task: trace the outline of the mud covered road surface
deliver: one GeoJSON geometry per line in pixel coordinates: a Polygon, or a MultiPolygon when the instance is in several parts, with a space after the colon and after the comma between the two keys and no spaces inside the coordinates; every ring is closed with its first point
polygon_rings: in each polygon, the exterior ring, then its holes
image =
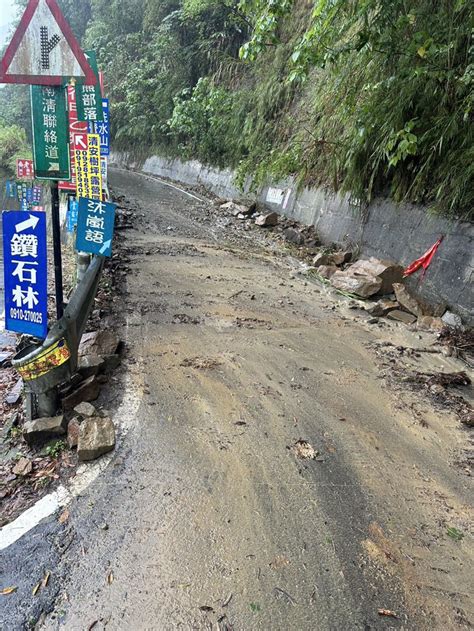
{"type": "MultiPolygon", "coordinates": [[[[119,383],[109,385],[104,399],[123,435],[107,469],[70,505],[68,522],[59,526],[57,515],[4,552],[2,565],[17,560],[7,579],[22,586],[18,593],[0,602],[3,617],[8,605],[13,628],[82,630],[232,630],[465,629],[474,622],[472,599],[472,481],[461,461],[469,442],[468,433],[453,414],[434,410],[429,402],[411,394],[391,391],[383,377],[373,346],[385,341],[425,345],[428,341],[396,324],[374,327],[326,294],[322,287],[292,273],[288,251],[263,243],[261,233],[237,232],[232,224],[216,221],[210,206],[149,178],[112,169],[112,188],[138,209],[133,228],[118,235],[125,256],[129,259],[124,296],[115,301],[127,350],[119,383]],[[42,608],[50,613],[36,621],[30,606],[35,575],[50,569],[52,597],[42,608]],[[448,534],[449,527],[462,535],[460,541],[448,534]]],[[[427,354],[421,360],[459,371],[457,360],[427,354]]]]}

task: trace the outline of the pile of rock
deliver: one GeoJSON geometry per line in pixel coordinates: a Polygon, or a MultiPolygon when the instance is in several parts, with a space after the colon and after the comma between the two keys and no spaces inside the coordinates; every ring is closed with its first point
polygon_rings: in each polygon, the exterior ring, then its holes
{"type": "Polygon", "coordinates": [[[98,412],[91,402],[99,397],[101,384],[107,382],[107,373],[116,368],[120,362],[119,347],[120,343],[116,335],[111,331],[106,330],[84,334],[79,347],[79,355],[78,372],[67,387],[61,391],[63,414],[53,417],[36,419],[25,424],[23,434],[25,441],[31,446],[41,444],[56,438],[66,438],[70,449],[77,448],[79,461],[93,460],[112,450],[115,444],[115,429],[113,423],[107,415],[98,412]]]}
{"type": "Polygon", "coordinates": [[[91,403],[82,403],[75,407],[73,417],[69,419],[65,414],[54,417],[37,419],[25,423],[23,433],[25,441],[31,446],[41,444],[56,438],[66,438],[70,449],[77,448],[78,457],[80,461],[88,461],[93,460],[113,450],[115,446],[115,428],[111,419],[104,415],[100,415],[91,403]]]}

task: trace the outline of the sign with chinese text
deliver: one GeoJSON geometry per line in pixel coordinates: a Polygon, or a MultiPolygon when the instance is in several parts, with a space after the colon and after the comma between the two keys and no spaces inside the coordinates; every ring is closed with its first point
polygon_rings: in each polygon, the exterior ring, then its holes
{"type": "Polygon", "coordinates": [[[8,180],[6,183],[6,197],[12,199],[16,198],[17,196],[17,186],[16,182],[8,180]]]}
{"type": "Polygon", "coordinates": [[[78,200],[74,198],[69,198],[69,206],[67,216],[67,230],[69,233],[73,233],[78,221],[78,215],[79,207],[78,200]]]}
{"type": "Polygon", "coordinates": [[[17,187],[17,195],[21,210],[27,210],[31,208],[32,200],[33,196],[32,187],[25,183],[18,182],[17,187]]]}
{"type": "Polygon", "coordinates": [[[86,58],[55,0],[29,0],[26,10],[0,64],[0,83],[13,83],[43,85],[60,85],[73,76],[79,78],[94,85],[96,78],[86,58]]]}
{"type": "Polygon", "coordinates": [[[31,86],[31,97],[33,129],[34,160],[36,179],[61,180],[66,180],[70,178],[70,167],[68,137],[68,127],[65,94],[65,90],[60,87],[53,87],[31,86]]]}
{"type": "Polygon", "coordinates": [[[83,121],[78,120],[77,110],[76,93],[75,87],[71,85],[67,87],[67,102],[69,122],[69,133],[70,155],[70,167],[71,177],[69,181],[63,181],[59,182],[59,189],[76,193],[76,170],[74,144],[74,135],[77,133],[86,133],[88,130],[88,123],[83,121]]]}
{"type": "Polygon", "coordinates": [[[47,334],[47,259],[46,214],[40,213],[17,211],[4,211],[2,215],[3,225],[3,243],[5,286],[5,315],[6,329],[44,339],[47,334]]]}
{"type": "Polygon", "coordinates": [[[99,77],[99,73],[95,51],[85,51],[86,58],[94,73],[96,80],[95,85],[86,85],[84,81],[77,81],[76,86],[76,95],[78,119],[81,121],[85,121],[94,123],[103,120],[102,97],[99,77]]]}
{"type": "Polygon", "coordinates": [[[34,180],[34,173],[33,160],[28,160],[18,159],[16,164],[17,172],[17,180],[34,180]]]}
{"type": "Polygon", "coordinates": [[[77,228],[77,232],[76,247],[77,251],[108,257],[112,255],[112,243],[114,230],[115,214],[116,205],[89,199],[79,199],[79,214],[77,228]]]}
{"type": "Polygon", "coordinates": [[[102,99],[103,113],[103,120],[99,122],[89,123],[89,133],[97,133],[100,137],[100,147],[102,156],[110,156],[110,129],[109,106],[109,99],[102,99]]]}
{"type": "Polygon", "coordinates": [[[102,196],[102,183],[100,159],[100,137],[96,134],[85,134],[75,134],[74,139],[74,151],[76,167],[76,185],[78,198],[88,198],[101,200],[102,196]]]}
{"type": "Polygon", "coordinates": [[[42,200],[42,187],[38,185],[35,185],[32,190],[32,204],[35,205],[40,205],[42,200]]]}

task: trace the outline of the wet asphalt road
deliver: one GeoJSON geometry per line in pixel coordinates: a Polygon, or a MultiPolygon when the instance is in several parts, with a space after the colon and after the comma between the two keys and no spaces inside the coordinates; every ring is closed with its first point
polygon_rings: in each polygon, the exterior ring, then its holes
{"type": "Polygon", "coordinates": [[[468,504],[469,487],[450,469],[438,435],[425,438],[392,403],[364,346],[371,334],[334,314],[314,287],[289,280],[288,270],[276,265],[266,253],[219,234],[204,218],[203,205],[154,181],[112,170],[113,189],[138,202],[145,216],[125,240],[132,257],[126,295],[119,307],[126,321],[120,332],[129,352],[118,384],[108,386],[101,401],[123,432],[110,466],[71,504],[69,521],[61,526],[53,517],[0,555],[0,585],[18,584],[18,593],[0,603],[0,629],[21,629],[34,626],[42,611],[55,610],[36,626],[41,629],[186,630],[343,630],[455,628],[453,610],[468,607],[467,585],[444,601],[424,587],[430,582],[446,593],[466,577],[458,563],[460,552],[450,540],[437,547],[434,533],[440,518],[419,497],[436,493],[439,480],[449,501],[457,506],[468,504]],[[310,442],[318,452],[316,460],[299,460],[290,449],[299,438],[310,442]],[[30,591],[47,569],[53,571],[49,588],[33,599],[30,591]],[[435,582],[426,570],[442,554],[449,580],[441,573],[435,582]],[[379,615],[379,608],[396,612],[396,618],[379,615]]]}

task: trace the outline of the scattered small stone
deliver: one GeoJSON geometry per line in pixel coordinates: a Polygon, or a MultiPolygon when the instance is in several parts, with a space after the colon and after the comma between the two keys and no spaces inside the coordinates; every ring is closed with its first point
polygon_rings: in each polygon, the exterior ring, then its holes
{"type": "Polygon", "coordinates": [[[89,418],[84,421],[80,428],[78,447],[78,457],[80,461],[88,461],[96,459],[105,454],[113,450],[115,446],[115,428],[113,422],[108,418],[89,418]]]}
{"type": "Polygon", "coordinates": [[[450,311],[446,311],[442,317],[442,319],[443,323],[451,327],[456,328],[461,328],[463,325],[462,320],[460,316],[450,311]]]}
{"type": "Polygon", "coordinates": [[[33,444],[39,442],[43,442],[57,436],[62,436],[66,434],[67,426],[67,422],[64,415],[62,415],[55,417],[47,417],[30,421],[25,423],[23,431],[24,440],[29,444],[33,444]]]}
{"type": "Polygon", "coordinates": [[[277,213],[273,212],[266,215],[260,215],[255,221],[255,225],[262,227],[273,227],[278,225],[279,217],[277,213]]]}
{"type": "Polygon", "coordinates": [[[284,238],[289,242],[299,246],[304,245],[305,241],[305,237],[298,231],[293,228],[288,228],[283,231],[284,238]]]}
{"type": "Polygon", "coordinates": [[[367,323],[372,325],[377,324],[379,323],[379,319],[378,317],[374,317],[367,320],[367,323]]]}
{"type": "Polygon", "coordinates": [[[338,252],[330,254],[328,258],[329,258],[328,263],[330,265],[334,265],[339,267],[347,263],[352,259],[353,253],[350,251],[341,251],[343,252],[338,252]]]}
{"type": "Polygon", "coordinates": [[[385,299],[381,299],[366,311],[371,315],[377,317],[381,317],[387,315],[389,312],[399,308],[398,302],[385,299]]]}
{"type": "Polygon", "coordinates": [[[299,440],[293,445],[292,450],[296,457],[300,459],[315,459],[319,454],[309,442],[303,440],[299,440]]]}
{"type": "Polygon", "coordinates": [[[83,402],[78,405],[74,408],[74,411],[80,416],[84,418],[96,416],[96,408],[91,403],[87,402],[83,402]]]}
{"type": "Polygon", "coordinates": [[[443,329],[445,325],[442,319],[440,318],[429,316],[419,316],[417,323],[417,328],[423,330],[435,332],[439,332],[443,329]]]}
{"type": "Polygon", "coordinates": [[[317,269],[317,273],[322,277],[329,280],[338,270],[339,269],[335,266],[331,265],[320,265],[317,269]]]}
{"type": "Polygon", "coordinates": [[[418,319],[413,314],[397,309],[390,312],[387,317],[393,320],[402,322],[406,324],[413,324],[418,319]]]}
{"type": "Polygon", "coordinates": [[[33,467],[32,463],[28,458],[22,457],[18,461],[13,469],[13,474],[18,476],[22,476],[22,477],[26,476],[32,472],[33,467]]]}
{"type": "Polygon", "coordinates": [[[16,405],[19,401],[22,395],[23,385],[23,380],[19,379],[14,386],[10,391],[6,397],[5,402],[9,405],[16,405]]]}
{"type": "Polygon", "coordinates": [[[104,522],[100,524],[99,527],[101,530],[105,531],[109,530],[109,525],[105,522],[104,522]]]}
{"type": "Polygon", "coordinates": [[[312,263],[314,267],[327,266],[329,265],[329,254],[321,252],[317,254],[314,258],[312,263]]]}

